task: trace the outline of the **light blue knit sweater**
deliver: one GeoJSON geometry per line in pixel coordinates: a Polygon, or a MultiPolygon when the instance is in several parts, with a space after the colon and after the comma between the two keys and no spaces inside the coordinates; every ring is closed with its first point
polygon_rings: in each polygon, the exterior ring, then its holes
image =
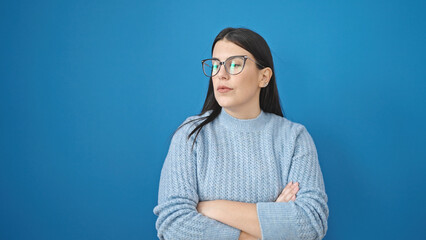
{"type": "MultiPolygon", "coordinates": [[[[329,212],[323,177],[319,163],[316,148],[312,138],[304,126],[272,113],[262,112],[254,119],[241,119],[235,118],[222,109],[220,115],[213,121],[203,127],[197,138],[193,152],[191,148],[196,132],[187,142],[186,137],[196,125],[197,121],[187,124],[176,132],[173,137],[161,171],[159,186],[158,204],[152,211],[158,216],[156,227],[159,239],[188,240],[194,239],[223,240],[237,240],[240,234],[240,230],[200,214],[196,208],[199,201],[217,200],[222,199],[256,204],[263,240],[294,239],[323,239],[328,227],[327,222],[329,212]],[[299,191],[294,202],[274,202],[289,181],[299,182],[299,191]]],[[[199,116],[194,115],[187,118],[184,123],[199,116]]],[[[211,110],[201,115],[204,116],[210,114],[211,110]]]]}

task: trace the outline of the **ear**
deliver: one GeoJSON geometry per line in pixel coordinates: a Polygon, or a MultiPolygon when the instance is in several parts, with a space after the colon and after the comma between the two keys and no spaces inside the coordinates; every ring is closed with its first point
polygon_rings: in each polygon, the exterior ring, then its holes
{"type": "Polygon", "coordinates": [[[259,71],[259,87],[261,87],[262,88],[267,86],[271,78],[273,73],[271,68],[269,67],[267,67],[259,71]]]}

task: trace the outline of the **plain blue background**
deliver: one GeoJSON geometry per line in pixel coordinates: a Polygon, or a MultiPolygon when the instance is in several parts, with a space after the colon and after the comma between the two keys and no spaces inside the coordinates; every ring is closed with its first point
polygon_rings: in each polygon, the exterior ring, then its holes
{"type": "Polygon", "coordinates": [[[288,119],[305,125],[315,141],[329,199],[330,217],[326,239],[420,239],[426,235],[426,187],[426,126],[425,97],[426,77],[426,5],[424,1],[296,1],[201,1],[187,2],[169,1],[1,1],[0,6],[0,160],[0,239],[156,239],[154,207],[157,203],[158,186],[161,168],[169,147],[170,136],[185,118],[200,113],[207,92],[208,80],[202,73],[200,60],[209,57],[213,38],[225,27],[247,27],[261,34],[270,45],[275,63],[277,80],[283,109],[288,119]]]}

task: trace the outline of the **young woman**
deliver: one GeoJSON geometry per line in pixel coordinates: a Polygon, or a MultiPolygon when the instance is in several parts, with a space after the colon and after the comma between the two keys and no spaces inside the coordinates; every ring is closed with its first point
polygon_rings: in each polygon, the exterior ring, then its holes
{"type": "Polygon", "coordinates": [[[156,227],[159,239],[233,239],[322,239],[326,233],[329,213],[323,178],[314,142],[304,125],[286,119],[281,111],[272,57],[269,47],[266,42],[259,34],[244,28],[226,28],[217,35],[212,46],[212,58],[202,60],[204,74],[210,78],[207,96],[201,113],[187,118],[174,133],[161,173],[159,188],[158,204],[153,211],[157,216],[156,227]]]}

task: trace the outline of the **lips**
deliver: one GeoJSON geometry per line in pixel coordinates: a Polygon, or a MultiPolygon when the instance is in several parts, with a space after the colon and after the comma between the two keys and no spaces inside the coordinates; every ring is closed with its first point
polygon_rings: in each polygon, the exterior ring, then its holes
{"type": "Polygon", "coordinates": [[[231,90],[233,89],[223,85],[221,85],[219,86],[218,86],[217,90],[224,90],[229,89],[227,90],[231,90]]]}

